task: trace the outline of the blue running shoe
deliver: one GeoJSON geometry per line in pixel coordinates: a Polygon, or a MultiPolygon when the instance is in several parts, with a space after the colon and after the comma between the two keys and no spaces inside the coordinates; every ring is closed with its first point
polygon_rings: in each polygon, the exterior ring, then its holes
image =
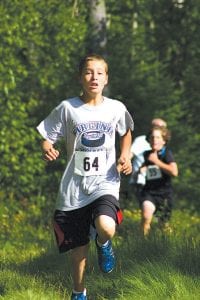
{"type": "Polygon", "coordinates": [[[110,240],[108,242],[106,246],[104,246],[100,247],[97,243],[97,237],[96,239],[96,245],[97,249],[98,259],[99,266],[102,272],[107,273],[109,273],[114,269],[115,265],[115,256],[112,248],[112,244],[110,240]]]}
{"type": "Polygon", "coordinates": [[[72,293],[71,298],[71,300],[87,300],[87,297],[84,292],[82,293],[77,293],[79,294],[72,293]]]}

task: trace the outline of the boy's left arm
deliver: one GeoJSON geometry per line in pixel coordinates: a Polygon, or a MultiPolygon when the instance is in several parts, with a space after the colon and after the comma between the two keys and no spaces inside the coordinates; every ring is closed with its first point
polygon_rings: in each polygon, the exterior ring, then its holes
{"type": "Polygon", "coordinates": [[[132,137],[130,128],[126,133],[125,135],[120,138],[120,147],[121,153],[117,163],[117,168],[118,172],[121,172],[125,174],[126,175],[131,174],[132,170],[132,165],[130,157],[130,150],[132,142],[132,137]]]}

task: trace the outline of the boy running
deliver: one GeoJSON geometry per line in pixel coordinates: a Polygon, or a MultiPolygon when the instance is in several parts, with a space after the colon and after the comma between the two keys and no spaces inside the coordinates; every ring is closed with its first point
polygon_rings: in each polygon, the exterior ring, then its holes
{"type": "Polygon", "coordinates": [[[131,130],[133,130],[133,121],[124,104],[118,101],[103,96],[102,92],[108,81],[108,66],[104,58],[98,55],[93,54],[85,57],[80,61],[79,72],[80,80],[83,90],[82,95],[62,101],[37,128],[44,139],[42,143],[42,148],[45,160],[50,161],[56,160],[59,156],[59,152],[54,146],[57,141],[62,138],[65,140],[67,153],[67,165],[60,183],[54,219],[54,229],[60,253],[71,250],[72,273],[73,285],[72,300],[87,300],[84,278],[85,269],[90,238],[89,234],[91,225],[95,227],[96,233],[96,245],[100,269],[106,273],[111,272],[116,264],[111,240],[115,233],[116,225],[120,223],[122,218],[119,203],[120,172],[127,175],[131,173],[132,169],[130,158],[131,136],[131,130]],[[120,155],[116,165],[115,135],[116,131],[120,137],[120,155]]]}
{"type": "Polygon", "coordinates": [[[167,226],[167,223],[170,219],[173,201],[173,190],[171,180],[172,177],[178,176],[178,168],[171,150],[167,147],[167,143],[170,138],[170,134],[168,129],[164,127],[154,126],[151,130],[149,134],[149,139],[152,150],[146,151],[144,153],[144,163],[140,170],[141,173],[145,174],[146,182],[141,191],[140,196],[140,203],[142,211],[142,228],[144,235],[148,234],[150,230],[152,220],[154,214],[160,214],[159,222],[162,227],[167,226]]]}

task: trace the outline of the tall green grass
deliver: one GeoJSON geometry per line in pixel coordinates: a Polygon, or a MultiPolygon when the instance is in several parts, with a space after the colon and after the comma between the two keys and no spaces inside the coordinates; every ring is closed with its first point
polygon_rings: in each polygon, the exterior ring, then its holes
{"type": "MultiPolygon", "coordinates": [[[[124,221],[118,230],[113,242],[117,258],[117,267],[112,273],[107,275],[100,273],[97,263],[95,245],[91,243],[86,274],[86,285],[88,292],[89,300],[117,299],[136,300],[168,300],[200,299],[200,217],[196,214],[192,214],[188,211],[181,211],[175,210],[172,218],[171,225],[173,230],[171,234],[161,232],[154,223],[150,236],[145,239],[141,236],[139,228],[140,214],[138,209],[124,211],[124,221]]],[[[25,218],[22,214],[14,217],[15,223],[10,232],[7,227],[7,234],[2,234],[0,241],[0,299],[11,300],[65,300],[70,299],[71,289],[71,282],[69,256],[57,253],[50,225],[26,224],[25,218]]]]}

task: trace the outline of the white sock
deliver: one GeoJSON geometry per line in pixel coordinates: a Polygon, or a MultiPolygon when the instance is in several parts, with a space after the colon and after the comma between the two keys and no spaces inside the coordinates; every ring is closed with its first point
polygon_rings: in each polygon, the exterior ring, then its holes
{"type": "Polygon", "coordinates": [[[107,246],[107,245],[109,241],[107,241],[103,244],[98,241],[98,237],[97,240],[97,242],[98,246],[103,247],[107,246]]]}
{"type": "Polygon", "coordinates": [[[84,292],[78,292],[73,289],[73,293],[75,294],[79,294],[83,293],[85,297],[86,295],[86,288],[82,291],[84,292]]]}

